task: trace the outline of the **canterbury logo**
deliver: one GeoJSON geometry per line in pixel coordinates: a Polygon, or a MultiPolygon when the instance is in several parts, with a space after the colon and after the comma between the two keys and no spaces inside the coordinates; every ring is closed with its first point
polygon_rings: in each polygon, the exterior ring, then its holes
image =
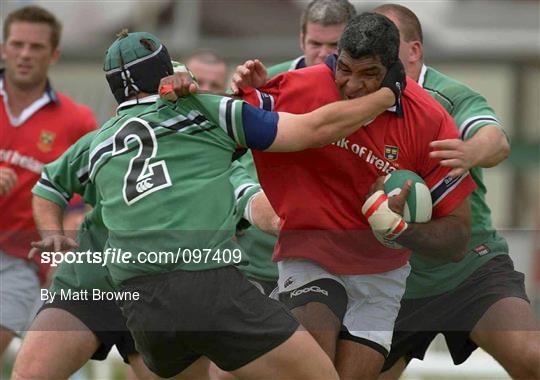
{"type": "Polygon", "coordinates": [[[137,183],[136,185],[136,189],[138,193],[142,193],[150,189],[155,185],[152,183],[150,178],[147,178],[142,181],[137,183]]]}
{"type": "Polygon", "coordinates": [[[326,296],[328,296],[328,292],[318,286],[313,286],[309,287],[295,290],[290,293],[290,298],[301,295],[302,294],[310,292],[320,293],[326,296]]]}

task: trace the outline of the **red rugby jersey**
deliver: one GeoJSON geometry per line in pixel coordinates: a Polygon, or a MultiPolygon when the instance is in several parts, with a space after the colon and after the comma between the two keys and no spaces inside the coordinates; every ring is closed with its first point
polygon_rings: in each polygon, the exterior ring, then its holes
{"type": "MultiPolygon", "coordinates": [[[[0,196],[0,251],[10,255],[22,258],[26,258],[30,249],[30,241],[40,240],[35,227],[32,214],[31,201],[32,196],[31,189],[40,177],[42,166],[56,159],[71,145],[83,135],[96,128],[96,121],[90,108],[76,103],[68,97],[58,92],[55,92],[48,86],[43,98],[39,100],[25,110],[19,119],[28,111],[29,117],[21,123],[13,124],[6,110],[6,104],[7,100],[3,89],[3,79],[0,72],[0,166],[14,169],[18,178],[15,186],[7,196],[0,196]]],[[[39,257],[34,257],[40,268],[40,273],[42,280],[47,266],[40,263],[39,257]]]]}
{"type": "MultiPolygon", "coordinates": [[[[430,188],[434,204],[433,219],[449,214],[474,190],[475,185],[469,174],[454,179],[447,176],[449,169],[439,165],[439,161],[428,157],[430,141],[458,137],[458,131],[452,119],[435,100],[413,81],[408,79],[402,99],[404,118],[400,118],[393,112],[387,111],[350,136],[326,147],[293,153],[275,153],[253,152],[260,182],[272,205],[283,222],[281,231],[274,252],[273,260],[278,261],[287,258],[306,258],[314,261],[336,274],[362,274],[383,273],[403,266],[408,260],[411,251],[386,248],[377,241],[361,211],[365,198],[376,178],[397,169],[408,169],[420,175],[430,188]]],[[[258,107],[300,114],[308,112],[340,99],[334,80],[334,71],[324,63],[316,66],[284,73],[276,77],[260,90],[249,89],[244,92],[244,99],[258,107]]]]}

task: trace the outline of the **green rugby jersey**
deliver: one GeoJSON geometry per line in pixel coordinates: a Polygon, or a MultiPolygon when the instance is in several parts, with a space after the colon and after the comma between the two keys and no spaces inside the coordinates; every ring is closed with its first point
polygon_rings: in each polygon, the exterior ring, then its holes
{"type": "Polygon", "coordinates": [[[202,270],[237,264],[228,252],[240,249],[232,240],[237,218],[234,191],[229,179],[232,154],[239,145],[264,149],[274,140],[266,131],[277,131],[277,113],[265,113],[240,101],[213,95],[191,95],[172,103],[153,96],[138,101],[154,103],[142,110],[134,100],[122,103],[118,115],[106,123],[100,130],[90,149],[90,180],[95,183],[102,198],[103,220],[109,231],[108,247],[123,255],[123,260],[107,263],[108,268],[115,283],[140,275],[161,273],[179,269],[188,270],[202,270]]]}
{"type": "MultiPolygon", "coordinates": [[[[250,225],[250,227],[240,232],[237,236],[238,243],[240,244],[248,256],[249,262],[247,266],[240,267],[243,273],[249,277],[267,281],[275,281],[278,277],[277,265],[271,261],[273,251],[277,238],[250,225]]],[[[244,176],[244,168],[250,178],[258,182],[257,175],[251,152],[249,151],[238,160],[241,166],[236,166],[231,179],[236,191],[241,190],[245,184],[241,181],[244,176]]],[[[293,60],[288,61],[272,66],[267,69],[267,77],[271,78],[284,72],[291,71],[305,67],[305,60],[303,55],[293,60]]],[[[239,210],[243,212],[242,202],[238,202],[239,210]]],[[[245,196],[238,201],[248,202],[245,196]]]]}
{"type": "MultiPolygon", "coordinates": [[[[478,188],[470,196],[472,234],[466,257],[458,263],[451,263],[427,259],[415,254],[411,256],[410,262],[412,269],[407,281],[405,298],[418,298],[440,294],[456,287],[477,269],[496,255],[508,253],[508,247],[504,238],[498,234],[492,223],[490,209],[485,200],[486,188],[483,182],[482,168],[471,168],[470,173],[478,188]]],[[[488,104],[485,98],[464,84],[449,77],[430,67],[423,66],[419,80],[419,84],[435,98],[447,111],[454,119],[459,129],[461,139],[466,140],[470,138],[481,128],[487,125],[501,126],[493,110],[488,104]]]]}
{"type": "Polygon", "coordinates": [[[284,72],[296,70],[297,69],[306,67],[304,58],[305,57],[301,56],[296,59],[280,63],[270,67],[267,70],[267,78],[271,78],[284,72]]]}
{"type": "MultiPolygon", "coordinates": [[[[252,225],[248,228],[237,233],[237,241],[243,249],[247,256],[248,260],[248,264],[239,268],[247,277],[268,281],[276,281],[278,277],[277,265],[271,261],[273,251],[277,238],[272,235],[262,231],[252,225]]],[[[249,151],[233,164],[233,171],[231,177],[231,181],[235,189],[238,211],[243,214],[246,204],[250,197],[257,193],[260,189],[251,151],[249,151]]]]}
{"type": "MultiPolygon", "coordinates": [[[[107,232],[102,222],[98,195],[94,186],[88,182],[88,163],[90,142],[97,136],[97,131],[93,131],[82,137],[56,160],[44,166],[41,177],[32,190],[33,194],[55,203],[64,209],[74,194],[80,194],[86,203],[93,206],[93,210],[86,215],[79,229],[77,238],[79,246],[73,251],[81,251],[101,252],[106,244],[107,232]]],[[[53,293],[62,290],[100,289],[106,291],[113,290],[107,269],[98,263],[91,263],[84,261],[80,263],[72,263],[62,262],[57,268],[50,289],[53,293]]]]}

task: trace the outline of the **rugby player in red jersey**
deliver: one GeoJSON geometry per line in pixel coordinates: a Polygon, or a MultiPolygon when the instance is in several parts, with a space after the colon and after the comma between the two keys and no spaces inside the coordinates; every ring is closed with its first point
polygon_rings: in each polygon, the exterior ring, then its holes
{"type": "MultiPolygon", "coordinates": [[[[282,222],[274,256],[279,268],[279,297],[312,334],[334,361],[341,378],[376,378],[388,353],[393,327],[409,270],[408,260],[411,250],[432,259],[459,260],[470,235],[470,214],[467,198],[475,186],[468,173],[458,177],[449,177],[450,169],[440,166],[438,160],[429,156],[431,141],[458,137],[456,127],[447,112],[415,83],[409,80],[400,104],[382,114],[350,136],[324,148],[295,153],[277,154],[253,152],[261,185],[282,222]],[[423,224],[403,223],[400,215],[392,211],[398,210],[404,200],[404,196],[388,200],[381,199],[381,205],[366,204],[391,216],[392,224],[384,227],[371,225],[362,213],[362,206],[376,179],[397,169],[412,170],[424,178],[431,191],[434,205],[432,221],[423,224]]],[[[265,84],[264,66],[258,61],[247,61],[237,72],[234,88],[243,88],[243,98],[263,108],[298,113],[303,113],[337,100],[361,97],[377,90],[388,69],[398,61],[399,31],[386,17],[365,12],[349,22],[340,41],[338,57],[329,57],[324,64],[285,73],[265,84]],[[246,86],[262,87],[257,90],[246,86]]]]}

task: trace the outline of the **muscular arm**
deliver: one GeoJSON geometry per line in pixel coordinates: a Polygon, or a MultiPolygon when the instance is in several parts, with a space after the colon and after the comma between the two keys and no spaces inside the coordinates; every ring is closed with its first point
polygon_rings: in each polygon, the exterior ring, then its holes
{"type": "Polygon", "coordinates": [[[498,126],[492,125],[487,125],[478,130],[473,137],[466,141],[465,143],[471,151],[476,152],[472,167],[477,166],[485,168],[494,167],[506,159],[510,153],[510,147],[506,136],[498,126]]]}
{"type": "Polygon", "coordinates": [[[279,233],[280,223],[280,219],[272,207],[267,197],[263,191],[261,191],[254,196],[249,205],[252,221],[255,226],[262,231],[277,236],[279,233]]]}
{"type": "Polygon", "coordinates": [[[509,156],[510,148],[506,137],[502,130],[497,126],[493,125],[488,125],[481,128],[469,139],[465,141],[458,139],[454,139],[435,141],[429,145],[437,150],[430,153],[430,157],[441,159],[441,165],[452,168],[450,175],[454,176],[461,175],[471,168],[478,167],[489,168],[497,165],[509,156]]]}
{"type": "Polygon", "coordinates": [[[426,223],[409,223],[407,229],[395,240],[400,244],[411,249],[416,253],[427,258],[438,259],[445,259],[454,261],[458,261],[463,258],[470,236],[470,209],[468,199],[465,199],[451,214],[431,221],[426,223]]]}
{"type": "Polygon", "coordinates": [[[42,238],[55,234],[63,234],[63,209],[57,204],[44,198],[34,195],[32,198],[32,205],[34,220],[37,228],[42,238]]]}
{"type": "Polygon", "coordinates": [[[336,141],[353,133],[367,122],[380,114],[395,103],[394,93],[389,88],[382,88],[371,94],[357,99],[332,103],[306,114],[300,115],[279,112],[279,119],[276,138],[267,150],[273,152],[296,151],[324,146],[336,141]]]}

